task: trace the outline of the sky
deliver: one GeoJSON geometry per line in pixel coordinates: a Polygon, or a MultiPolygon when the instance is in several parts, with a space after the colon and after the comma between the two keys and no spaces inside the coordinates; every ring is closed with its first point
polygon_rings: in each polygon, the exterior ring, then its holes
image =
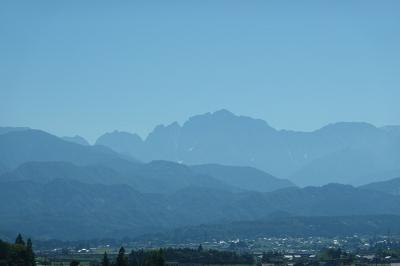
{"type": "Polygon", "coordinates": [[[0,1],[0,126],[27,126],[44,130],[60,136],[78,134],[93,142],[99,135],[115,129],[137,133],[144,137],[158,124],[168,124],[174,121],[183,122],[190,116],[225,108],[237,114],[263,119],[275,128],[309,131],[336,121],[365,121],[379,126],[400,123],[400,1],[375,0],[299,1],[191,0],[173,1],[15,1],[0,1]]]}

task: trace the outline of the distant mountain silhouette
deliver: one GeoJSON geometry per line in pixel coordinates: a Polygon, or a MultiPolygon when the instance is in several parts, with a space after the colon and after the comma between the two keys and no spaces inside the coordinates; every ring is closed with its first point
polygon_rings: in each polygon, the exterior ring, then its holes
{"type": "Polygon", "coordinates": [[[80,166],[75,165],[69,162],[61,162],[54,161],[50,162],[27,162],[22,164],[18,167],[0,176],[0,180],[5,181],[32,181],[43,184],[58,179],[64,179],[80,181],[80,182],[92,184],[121,184],[134,185],[135,181],[133,178],[128,178],[123,176],[118,172],[108,167],[97,164],[96,165],[80,166]]]}
{"type": "Polygon", "coordinates": [[[394,195],[400,196],[400,177],[392,179],[386,181],[376,182],[361,186],[360,188],[370,190],[378,191],[394,195]]]}
{"type": "Polygon", "coordinates": [[[130,155],[134,157],[142,154],[143,150],[143,142],[141,138],[137,134],[133,134],[125,132],[117,131],[112,131],[114,132],[104,134],[97,139],[95,145],[102,145],[110,148],[117,152],[130,155]]]}
{"type": "Polygon", "coordinates": [[[30,128],[28,127],[0,127],[0,135],[3,134],[11,132],[20,131],[30,130],[30,128]]]}
{"type": "Polygon", "coordinates": [[[190,167],[177,163],[165,161],[154,161],[144,164],[131,159],[102,146],[85,146],[66,141],[45,132],[36,130],[26,130],[6,133],[0,136],[0,171],[4,173],[16,167],[16,169],[1,177],[4,180],[26,180],[38,182],[48,182],[55,179],[72,179],[86,183],[115,184],[127,184],[139,191],[153,193],[171,193],[187,187],[194,186],[233,190],[239,190],[252,189],[258,191],[271,191],[275,189],[294,185],[287,181],[278,179],[266,173],[249,167],[245,168],[239,168],[241,175],[232,176],[231,179],[223,174],[232,172],[232,168],[228,166],[215,166],[220,172],[215,178],[212,172],[194,171],[205,167],[190,167]],[[259,186],[241,186],[252,179],[260,183],[259,186]]]}
{"type": "Polygon", "coordinates": [[[88,141],[82,137],[78,135],[71,137],[66,136],[62,137],[63,140],[72,142],[78,144],[86,146],[90,145],[88,141]]]}
{"type": "Polygon", "coordinates": [[[141,192],[148,193],[173,193],[181,189],[191,187],[202,187],[232,191],[254,190],[264,192],[292,186],[294,185],[288,181],[275,178],[259,170],[248,167],[242,168],[225,166],[213,165],[211,169],[217,169],[217,171],[208,171],[209,166],[199,166],[189,167],[181,164],[165,161],[155,161],[145,164],[133,164],[128,168],[119,171],[117,167],[98,164],[83,166],[78,166],[68,162],[29,162],[21,164],[19,167],[0,176],[0,180],[5,181],[32,181],[40,183],[46,183],[58,179],[63,179],[74,180],[90,184],[103,184],[107,185],[118,184],[123,184],[128,185],[141,192]],[[250,180],[253,182],[259,182],[259,187],[253,187],[247,184],[250,180]],[[234,175],[232,172],[237,170],[239,174],[234,175]]]}
{"type": "Polygon", "coordinates": [[[78,165],[109,163],[116,161],[130,160],[129,159],[106,147],[98,146],[85,146],[63,140],[57,137],[40,130],[25,130],[23,131],[15,131],[6,133],[0,135],[0,162],[9,168],[14,168],[23,163],[31,161],[60,161],[71,162],[78,165]]]}
{"type": "Polygon", "coordinates": [[[287,178],[299,185],[319,185],[331,182],[339,182],[358,185],[387,178],[386,173],[396,171],[400,162],[400,135],[397,126],[378,128],[367,123],[351,122],[344,122],[332,124],[311,132],[300,132],[274,129],[263,120],[242,116],[237,116],[226,110],[214,112],[192,117],[181,126],[176,122],[166,126],[161,125],[156,127],[143,142],[139,137],[123,138],[113,133],[113,143],[102,142],[102,144],[120,152],[124,152],[144,161],[159,160],[167,160],[189,164],[206,164],[215,163],[219,164],[256,167],[279,177],[287,178]]]}

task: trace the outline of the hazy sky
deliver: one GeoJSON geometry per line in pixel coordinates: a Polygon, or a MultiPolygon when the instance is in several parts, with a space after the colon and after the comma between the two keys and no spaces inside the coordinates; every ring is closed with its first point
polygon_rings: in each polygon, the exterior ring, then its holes
{"type": "Polygon", "coordinates": [[[348,1],[237,1],[233,0],[131,1],[0,1],[0,125],[35,127],[60,135],[80,134],[92,141],[103,132],[116,129],[137,132],[144,136],[157,124],[175,121],[183,122],[188,116],[224,108],[236,113],[263,119],[276,128],[311,130],[334,121],[366,121],[377,125],[400,124],[400,1],[348,1]]]}

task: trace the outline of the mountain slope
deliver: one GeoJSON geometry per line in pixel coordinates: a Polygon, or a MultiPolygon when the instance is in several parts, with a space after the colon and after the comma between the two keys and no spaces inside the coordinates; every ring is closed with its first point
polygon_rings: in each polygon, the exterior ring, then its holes
{"type": "MultiPolygon", "coordinates": [[[[217,187],[222,187],[226,185],[210,177],[197,178],[194,174],[189,171],[182,171],[183,166],[176,163],[169,164],[158,162],[143,164],[137,162],[125,156],[115,152],[103,146],[85,146],[66,141],[45,132],[36,130],[26,130],[24,131],[16,131],[10,132],[0,135],[0,161],[6,168],[11,169],[28,162],[53,162],[45,164],[28,164],[23,167],[30,167],[28,171],[23,171],[25,180],[35,180],[35,173],[38,172],[47,175],[46,179],[51,180],[58,176],[63,178],[63,175],[76,175],[73,179],[86,178],[92,179],[91,183],[95,182],[102,183],[107,179],[125,180],[124,182],[142,191],[149,192],[162,192],[169,193],[177,190],[189,185],[214,185],[217,187]],[[55,162],[65,162],[74,164],[78,166],[96,166],[98,173],[88,173],[88,168],[74,168],[70,165],[55,162]],[[169,177],[167,174],[169,170],[169,177]]],[[[20,172],[17,176],[21,175],[21,168],[20,172]]]]}
{"type": "Polygon", "coordinates": [[[68,162],[28,162],[22,164],[13,170],[0,176],[0,180],[5,181],[32,181],[43,184],[56,179],[63,179],[74,180],[90,184],[125,184],[134,186],[135,182],[134,178],[129,178],[125,177],[113,169],[100,165],[78,166],[68,162]]]}
{"type": "Polygon", "coordinates": [[[400,215],[400,197],[378,192],[341,185],[330,185],[322,187],[290,188],[267,193],[251,192],[232,192],[224,190],[196,187],[188,187],[171,194],[151,194],[141,193],[126,185],[86,184],[75,180],[55,179],[44,184],[30,181],[0,181],[0,201],[9,203],[0,205],[0,226],[2,230],[10,232],[21,230],[30,235],[43,238],[57,238],[72,239],[135,236],[145,233],[161,231],[178,227],[213,223],[215,224],[246,220],[258,220],[273,217],[275,213],[284,213],[297,216],[327,216],[391,214],[400,215]]]}
{"type": "Polygon", "coordinates": [[[241,189],[265,192],[273,191],[282,188],[294,186],[294,184],[287,180],[275,178],[275,177],[255,168],[250,167],[230,166],[225,166],[214,164],[206,164],[204,165],[195,165],[190,167],[193,171],[197,173],[209,175],[214,177],[218,179],[223,182],[241,189]]]}
{"type": "MultiPolygon", "coordinates": [[[[240,172],[244,179],[240,182],[241,176],[237,175],[234,182],[225,182],[223,178],[216,178],[209,174],[195,171],[189,167],[176,163],[164,161],[153,161],[149,163],[140,163],[113,151],[103,146],[85,146],[66,141],[45,132],[36,130],[27,130],[10,132],[0,135],[0,164],[4,165],[4,172],[8,169],[19,167],[2,179],[9,180],[27,180],[45,182],[59,178],[72,179],[88,183],[113,184],[127,184],[142,192],[163,193],[171,193],[187,187],[193,186],[232,190],[244,189],[238,185],[245,184],[247,176],[256,177],[258,181],[265,180],[261,185],[273,185],[270,189],[279,188],[292,185],[288,182],[274,178],[262,172],[251,168],[240,168],[240,172]]],[[[233,176],[234,172],[227,166],[213,166],[218,168],[221,173],[229,174],[233,176]]]]}
{"type": "Polygon", "coordinates": [[[302,185],[321,185],[332,182],[359,185],[366,184],[374,181],[387,179],[388,175],[399,175],[398,166],[400,163],[400,146],[396,147],[394,144],[389,147],[372,149],[367,147],[359,148],[352,147],[341,150],[322,157],[311,162],[289,177],[292,180],[296,180],[297,184],[302,185]],[[388,157],[382,156],[382,154],[393,154],[388,157]]]}
{"type": "Polygon", "coordinates": [[[161,227],[167,217],[155,201],[156,197],[145,197],[128,186],[114,185],[109,186],[96,184],[84,184],[73,180],[57,179],[45,184],[40,184],[28,181],[6,182],[0,182],[0,200],[4,202],[14,198],[9,204],[1,204],[0,209],[1,216],[0,227],[6,231],[23,230],[31,235],[42,238],[77,239],[86,239],[101,236],[111,237],[121,231],[127,234],[136,234],[147,231],[147,227],[154,230],[155,226],[161,227]],[[15,198],[15,190],[22,194],[15,198]]]}
{"type": "Polygon", "coordinates": [[[360,186],[361,189],[365,189],[369,190],[382,192],[394,195],[400,196],[400,177],[399,177],[397,178],[396,178],[385,181],[371,183],[366,185],[360,186]]]}
{"type": "Polygon", "coordinates": [[[19,167],[0,176],[0,180],[5,181],[30,181],[44,184],[51,181],[58,179],[74,180],[88,184],[102,184],[106,185],[121,184],[127,185],[141,192],[150,193],[172,193],[184,188],[191,187],[205,187],[232,191],[237,189],[208,175],[196,174],[189,167],[175,163],[163,161],[156,161],[146,164],[132,164],[122,172],[100,164],[80,166],[67,162],[55,162],[29,162],[21,164],[19,167]]]}
{"type": "Polygon", "coordinates": [[[28,127],[0,127],[0,135],[3,134],[11,132],[19,131],[23,131],[30,130],[30,128],[28,127]]]}
{"type": "Polygon", "coordinates": [[[63,140],[72,142],[78,144],[86,146],[90,145],[88,141],[82,137],[78,135],[71,137],[66,136],[62,137],[63,140]]]}
{"type": "Polygon", "coordinates": [[[274,206],[279,206],[279,210],[295,215],[302,216],[330,216],[353,215],[380,214],[400,214],[400,206],[395,205],[400,202],[400,197],[383,193],[378,191],[370,191],[357,188],[349,185],[333,184],[329,184],[321,187],[287,188],[272,192],[267,194],[268,201],[274,206]]]}

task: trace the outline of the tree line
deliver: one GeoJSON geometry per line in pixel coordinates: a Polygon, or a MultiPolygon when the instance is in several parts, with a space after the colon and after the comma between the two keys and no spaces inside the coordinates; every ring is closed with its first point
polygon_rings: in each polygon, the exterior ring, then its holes
{"type": "Polygon", "coordinates": [[[203,249],[201,244],[198,249],[182,248],[175,249],[171,248],[152,250],[133,250],[128,254],[125,253],[125,249],[121,247],[115,260],[113,261],[110,260],[107,253],[104,253],[101,266],[163,266],[167,262],[189,263],[198,264],[243,264],[252,265],[254,261],[252,254],[238,254],[235,252],[225,251],[221,251],[210,249],[203,249]]]}
{"type": "Polygon", "coordinates": [[[33,251],[31,239],[28,238],[26,243],[21,235],[22,234],[18,234],[14,243],[14,244],[10,243],[0,240],[0,266],[7,266],[11,265],[16,266],[32,266],[36,265],[35,260],[35,255],[33,251]]]}

